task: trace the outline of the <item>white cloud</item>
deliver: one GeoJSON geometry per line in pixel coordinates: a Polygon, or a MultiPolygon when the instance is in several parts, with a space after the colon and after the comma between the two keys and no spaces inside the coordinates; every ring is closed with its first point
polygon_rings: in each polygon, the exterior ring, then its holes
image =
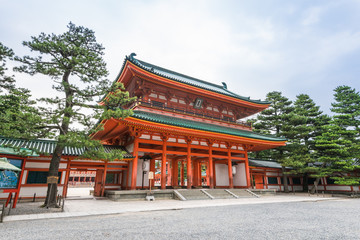
{"type": "MultiPolygon", "coordinates": [[[[273,90],[278,90],[295,95],[303,89],[318,88],[327,83],[335,66],[349,55],[359,52],[360,38],[358,21],[345,22],[338,28],[334,28],[330,22],[342,23],[344,14],[337,9],[359,8],[357,3],[329,2],[315,5],[311,3],[307,4],[291,3],[287,1],[269,4],[251,3],[235,1],[109,1],[105,4],[101,2],[76,1],[69,10],[62,7],[71,1],[59,3],[35,2],[30,15],[28,9],[30,4],[7,3],[0,12],[0,28],[6,45],[13,48],[20,55],[24,53],[24,48],[19,47],[22,40],[29,40],[30,35],[36,35],[43,31],[47,33],[61,33],[66,29],[65,25],[71,20],[78,25],[83,25],[95,30],[97,38],[106,48],[106,59],[111,74],[109,78],[114,79],[120,70],[124,57],[132,52],[136,52],[139,59],[195,77],[215,83],[227,82],[230,89],[240,94],[254,98],[264,98],[266,93],[273,90]],[[52,7],[59,11],[51,11],[52,7]]],[[[36,94],[45,94],[49,91],[43,90],[37,76],[30,77],[20,83],[34,90],[36,94]]],[[[357,20],[355,11],[347,14],[357,20]]],[[[331,97],[332,92],[325,93],[331,97]]]]}
{"type": "Polygon", "coordinates": [[[326,8],[317,6],[318,7],[312,7],[305,11],[307,12],[304,13],[304,17],[302,20],[302,25],[309,26],[307,25],[312,25],[318,23],[322,14],[325,10],[325,9],[326,8]]]}

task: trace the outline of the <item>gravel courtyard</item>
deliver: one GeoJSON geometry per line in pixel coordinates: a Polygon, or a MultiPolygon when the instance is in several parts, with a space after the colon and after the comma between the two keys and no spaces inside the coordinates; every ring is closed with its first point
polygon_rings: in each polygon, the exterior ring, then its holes
{"type": "Polygon", "coordinates": [[[58,219],[6,222],[0,225],[1,239],[127,239],[360,239],[360,199],[343,199],[328,201],[280,203],[272,203],[249,205],[226,206],[173,210],[119,214],[115,215],[97,216],[58,219]]]}

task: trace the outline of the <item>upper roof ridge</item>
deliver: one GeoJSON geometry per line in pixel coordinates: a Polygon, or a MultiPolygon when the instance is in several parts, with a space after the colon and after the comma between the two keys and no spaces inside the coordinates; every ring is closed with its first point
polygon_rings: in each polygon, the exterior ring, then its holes
{"type": "Polygon", "coordinates": [[[143,69],[153,73],[162,77],[164,77],[180,82],[215,92],[233,97],[243,100],[259,104],[269,104],[272,103],[268,101],[254,100],[249,97],[245,97],[230,91],[223,85],[225,84],[220,85],[209,82],[196,78],[180,73],[171,70],[134,58],[137,55],[134,53],[132,53],[128,56],[126,56],[125,61],[127,60],[138,66],[143,69]]]}
{"type": "Polygon", "coordinates": [[[223,88],[223,86],[203,80],[196,78],[171,70],[146,62],[138,59],[134,59],[137,61],[141,64],[146,66],[147,65],[158,68],[160,70],[166,71],[170,73],[178,75],[184,77],[192,79],[196,81],[198,81],[204,83],[221,88],[223,88]]]}

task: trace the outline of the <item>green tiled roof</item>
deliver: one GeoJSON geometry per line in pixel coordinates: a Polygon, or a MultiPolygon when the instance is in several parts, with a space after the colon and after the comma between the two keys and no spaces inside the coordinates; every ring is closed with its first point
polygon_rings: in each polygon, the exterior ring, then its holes
{"type": "Polygon", "coordinates": [[[154,65],[134,58],[135,54],[132,54],[125,59],[128,60],[139,67],[145,70],[153,73],[159,76],[167,78],[175,81],[207,90],[225,95],[239,99],[249,102],[259,104],[269,104],[272,102],[258,100],[254,100],[249,97],[244,97],[232,92],[228,90],[223,86],[215,84],[198,79],[188,76],[154,65]]]}
{"type": "MultiPolygon", "coordinates": [[[[274,160],[255,159],[250,159],[249,157],[249,165],[255,167],[262,167],[273,168],[277,168],[281,169],[282,168],[281,164],[277,162],[274,160]]],[[[286,167],[286,169],[291,169],[290,167],[286,167]]]]}
{"type": "MultiPolygon", "coordinates": [[[[56,145],[56,141],[52,140],[41,140],[37,139],[31,140],[20,139],[16,139],[0,137],[0,153],[9,154],[19,154],[19,152],[12,150],[12,147],[21,148],[21,153],[24,154],[24,150],[26,151],[25,155],[32,156],[37,156],[36,152],[46,155],[51,155],[54,150],[56,145]],[[30,150],[36,151],[34,152],[30,150]]],[[[86,149],[85,148],[65,147],[64,152],[63,150],[63,155],[72,156],[79,156],[83,154],[86,149]]],[[[105,152],[109,152],[115,149],[119,149],[125,152],[124,158],[133,158],[133,156],[127,152],[127,150],[122,146],[104,145],[105,152]]]]}
{"type": "Polygon", "coordinates": [[[286,139],[265,135],[262,135],[249,131],[226,127],[207,123],[194,121],[181,118],[177,118],[163,115],[140,111],[134,111],[132,117],[153,122],[182,127],[187,128],[207,131],[225,134],[236,136],[249,138],[262,140],[273,141],[285,141],[286,139]]]}
{"type": "Polygon", "coordinates": [[[259,167],[277,168],[282,168],[281,164],[275,161],[271,160],[255,159],[249,159],[249,164],[250,166],[259,167]]]}

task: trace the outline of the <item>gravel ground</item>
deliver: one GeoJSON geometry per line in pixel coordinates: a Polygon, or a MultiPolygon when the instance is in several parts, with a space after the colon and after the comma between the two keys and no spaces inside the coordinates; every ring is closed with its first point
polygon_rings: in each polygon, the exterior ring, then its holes
{"type": "MultiPolygon", "coordinates": [[[[10,211],[10,215],[19,215],[36,214],[47,213],[62,212],[62,209],[60,208],[49,208],[49,209],[40,207],[44,204],[44,201],[39,201],[41,202],[23,202],[17,203],[16,208],[12,208],[10,211]]],[[[8,214],[10,206],[10,204],[6,209],[5,212],[7,216],[8,214]]],[[[0,238],[1,240],[1,236],[0,238]]]]}
{"type": "Polygon", "coordinates": [[[146,212],[101,216],[96,216],[76,218],[40,220],[30,221],[6,222],[0,225],[1,239],[108,239],[360,239],[360,199],[343,199],[345,200],[310,202],[275,203],[200,208],[166,211],[146,212]]]}

